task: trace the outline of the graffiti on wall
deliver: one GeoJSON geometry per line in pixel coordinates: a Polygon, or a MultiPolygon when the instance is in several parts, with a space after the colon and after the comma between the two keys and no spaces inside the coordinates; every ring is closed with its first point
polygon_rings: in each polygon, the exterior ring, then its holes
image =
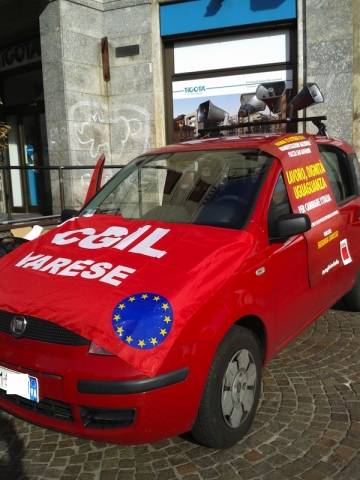
{"type": "MultiPolygon", "coordinates": [[[[124,164],[151,147],[151,115],[147,109],[135,104],[125,103],[115,107],[110,106],[110,110],[107,102],[99,100],[78,101],[69,108],[68,124],[49,126],[49,148],[54,152],[64,153],[69,150],[70,156],[69,160],[64,158],[62,162],[57,159],[53,163],[73,164],[78,166],[95,164],[95,160],[104,152],[107,159],[107,164],[124,164]]],[[[92,172],[86,169],[67,172],[66,188],[66,207],[79,208],[82,204],[86,194],[92,172]]],[[[107,169],[103,179],[107,181],[117,170],[107,169]]]]}
{"type": "Polygon", "coordinates": [[[73,105],[69,111],[69,118],[74,120],[69,122],[70,128],[70,144],[72,149],[77,150],[83,150],[87,151],[92,159],[97,158],[102,152],[109,155],[112,153],[120,155],[128,151],[134,152],[135,155],[139,154],[150,147],[151,142],[150,137],[151,128],[150,127],[150,113],[144,108],[134,104],[122,104],[109,110],[107,104],[101,102],[81,101],[73,105]],[[81,119],[80,123],[77,119],[81,119]]]}

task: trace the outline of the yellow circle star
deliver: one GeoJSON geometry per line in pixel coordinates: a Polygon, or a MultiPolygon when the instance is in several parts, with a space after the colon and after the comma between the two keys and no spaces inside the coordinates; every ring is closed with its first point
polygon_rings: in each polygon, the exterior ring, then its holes
{"type": "Polygon", "coordinates": [[[148,296],[147,294],[142,294],[141,298],[145,300],[149,297],[148,296]]]}
{"type": "Polygon", "coordinates": [[[118,308],[121,310],[125,309],[125,304],[122,303],[118,305],[118,308]]]}
{"type": "Polygon", "coordinates": [[[159,301],[160,299],[160,297],[158,296],[154,296],[153,299],[155,301],[159,301]]]}
{"type": "Polygon", "coordinates": [[[164,303],[163,305],[162,303],[162,309],[167,310],[169,309],[169,307],[168,303],[164,303]]]}
{"type": "Polygon", "coordinates": [[[171,322],[172,321],[170,316],[165,316],[164,320],[167,324],[171,322]]]}
{"type": "Polygon", "coordinates": [[[158,345],[158,342],[156,338],[152,337],[150,341],[150,342],[154,347],[157,343],[158,345]]]}
{"type": "Polygon", "coordinates": [[[133,338],[131,336],[127,336],[126,339],[126,341],[129,345],[133,340],[133,338]]]}
{"type": "Polygon", "coordinates": [[[116,314],[114,317],[115,322],[116,321],[120,320],[121,316],[120,318],[120,315],[116,314]]]}
{"type": "Polygon", "coordinates": [[[160,334],[163,336],[165,336],[167,332],[166,329],[160,329],[160,334]]]}
{"type": "Polygon", "coordinates": [[[129,298],[129,302],[133,302],[137,299],[133,296],[129,298]]]}
{"type": "Polygon", "coordinates": [[[146,345],[145,344],[144,340],[139,340],[138,345],[139,346],[142,348],[146,345]]]}
{"type": "Polygon", "coordinates": [[[120,334],[120,337],[123,333],[123,327],[121,326],[117,328],[117,333],[120,334]]]}

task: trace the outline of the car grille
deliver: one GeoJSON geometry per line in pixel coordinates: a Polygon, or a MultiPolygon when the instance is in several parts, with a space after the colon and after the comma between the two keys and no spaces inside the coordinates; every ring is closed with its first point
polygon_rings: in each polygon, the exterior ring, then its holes
{"type": "MultiPolygon", "coordinates": [[[[83,337],[67,329],[45,320],[30,316],[24,316],[28,322],[24,334],[20,337],[50,343],[75,346],[88,345],[90,342],[83,337]]],[[[0,331],[11,335],[10,325],[11,321],[15,314],[3,311],[0,311],[0,331]]]]}
{"type": "Polygon", "coordinates": [[[37,403],[21,397],[16,395],[8,395],[2,390],[0,390],[0,398],[12,403],[24,409],[29,410],[38,414],[43,415],[54,418],[64,421],[72,422],[73,418],[71,408],[69,404],[59,401],[50,399],[44,399],[37,403]]]}

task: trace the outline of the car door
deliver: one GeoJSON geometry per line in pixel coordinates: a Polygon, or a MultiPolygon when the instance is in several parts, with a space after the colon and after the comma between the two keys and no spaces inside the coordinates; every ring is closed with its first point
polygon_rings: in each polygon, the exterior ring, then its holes
{"type": "Polygon", "coordinates": [[[350,289],[355,280],[355,276],[358,272],[360,260],[360,244],[359,240],[360,230],[360,203],[359,194],[360,172],[359,164],[355,155],[349,155],[343,150],[335,145],[325,144],[318,144],[319,149],[322,161],[326,169],[330,184],[332,190],[338,207],[340,222],[339,255],[340,266],[337,270],[337,274],[338,286],[341,287],[344,293],[350,289]]]}
{"type": "MultiPolygon", "coordinates": [[[[357,255],[356,237],[358,217],[356,217],[358,201],[354,191],[354,186],[349,180],[355,178],[353,173],[346,184],[345,174],[341,166],[329,172],[323,162],[314,136],[304,134],[293,136],[285,135],[266,146],[266,150],[278,158],[281,165],[285,188],[292,213],[307,214],[311,222],[311,228],[303,234],[273,242],[269,227],[269,246],[267,250],[271,259],[276,258],[276,262],[270,261],[269,265],[276,273],[278,279],[274,304],[279,330],[279,340],[287,341],[344,295],[354,280],[354,265],[359,263],[350,260],[352,250],[357,255]],[[335,184],[339,186],[343,196],[336,199],[335,184]],[[339,178],[339,171],[343,174],[339,178]]],[[[285,213],[284,206],[274,212],[274,196],[269,206],[269,219],[273,220],[285,213]]],[[[279,187],[277,182],[273,197],[279,187]]],[[[330,141],[321,143],[329,145],[330,141]]]]}
{"type": "Polygon", "coordinates": [[[314,293],[311,288],[309,280],[308,249],[306,238],[303,234],[286,239],[275,239],[274,225],[281,216],[293,213],[290,203],[284,179],[283,173],[279,173],[275,184],[267,214],[268,232],[267,245],[264,252],[265,263],[264,268],[271,279],[272,301],[276,322],[277,334],[276,350],[280,350],[282,345],[294,337],[303,328],[306,323],[316,316],[319,310],[319,306],[313,297],[314,293]]]}

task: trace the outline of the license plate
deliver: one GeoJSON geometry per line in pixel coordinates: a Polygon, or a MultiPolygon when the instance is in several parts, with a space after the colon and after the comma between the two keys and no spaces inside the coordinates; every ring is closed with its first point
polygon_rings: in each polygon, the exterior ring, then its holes
{"type": "Polygon", "coordinates": [[[0,389],[4,390],[7,394],[12,395],[17,395],[27,399],[35,402],[39,402],[39,383],[37,378],[32,376],[8,369],[4,367],[0,366],[0,389]]]}

